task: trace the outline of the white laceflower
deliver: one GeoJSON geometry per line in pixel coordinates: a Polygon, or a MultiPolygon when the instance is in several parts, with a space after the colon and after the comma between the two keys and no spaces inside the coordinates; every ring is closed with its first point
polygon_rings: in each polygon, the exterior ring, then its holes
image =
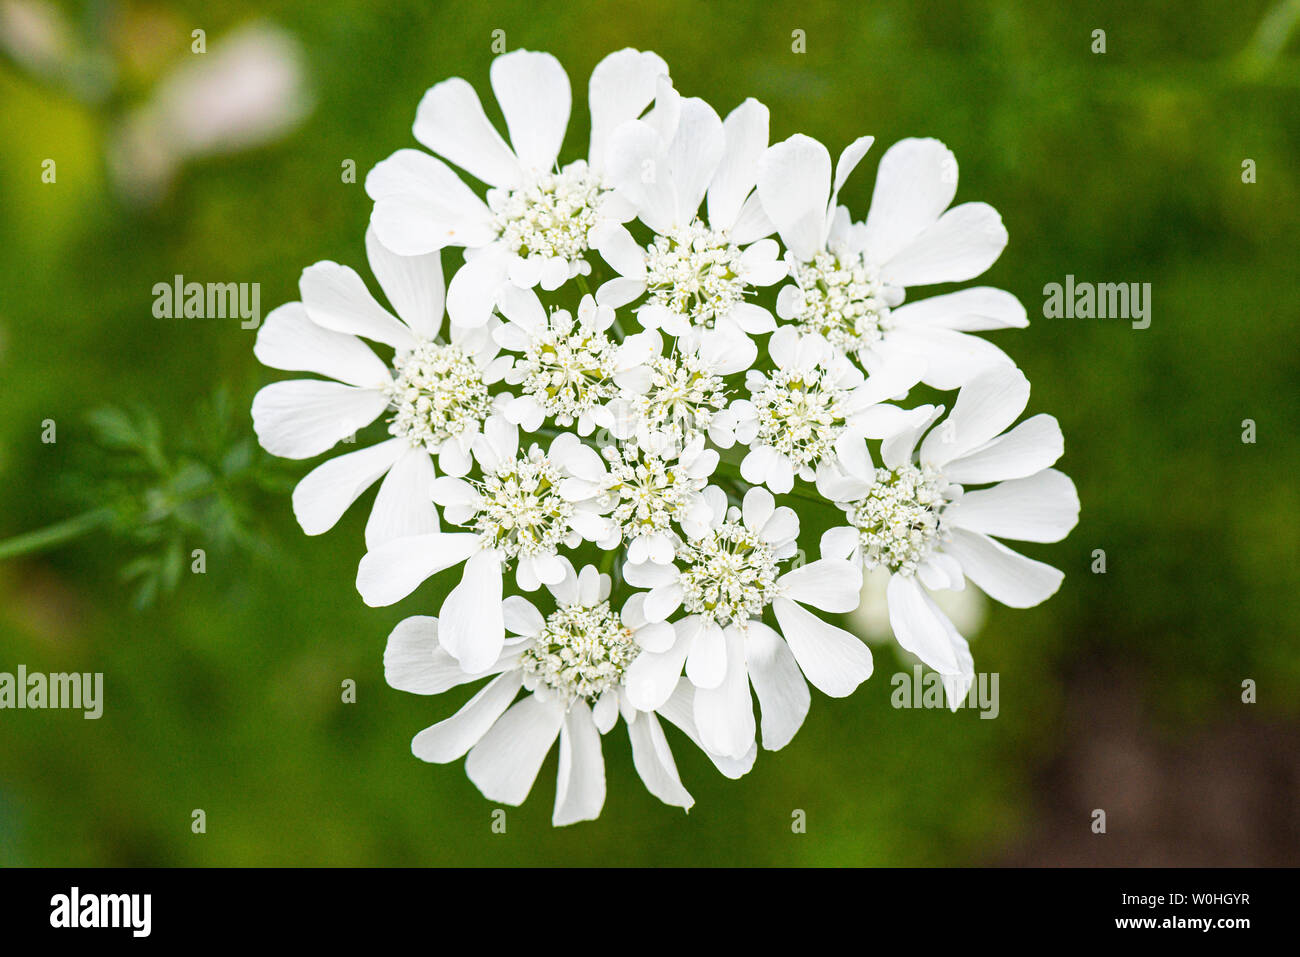
{"type": "Polygon", "coordinates": [[[731,393],[724,379],[751,367],[757,355],[757,347],[747,335],[721,332],[702,338],[691,336],[676,341],[670,354],[662,354],[662,342],[654,335],[651,354],[643,361],[638,377],[609,404],[611,434],[621,440],[634,439],[645,446],[667,442],[685,446],[698,436],[704,436],[721,449],[735,445],[735,414],[729,407],[731,393]]]}
{"type": "Polygon", "coordinates": [[[801,335],[793,326],[784,326],[772,335],[770,353],[776,368],[768,373],[750,370],[745,378],[749,397],[735,400],[730,408],[735,420],[735,439],[751,449],[740,464],[743,479],[781,494],[791,491],[796,476],[812,482],[818,469],[833,464],[837,441],[847,430],[867,434],[875,405],[907,392],[920,376],[920,365],[900,362],[869,377],[816,333],[801,335]]]}
{"type": "Polygon", "coordinates": [[[757,190],[786,247],[792,282],[779,291],[777,315],[799,327],[822,335],[836,348],[855,356],[868,372],[887,367],[903,358],[926,361],[925,383],[941,389],[954,389],[990,366],[1012,364],[999,348],[967,332],[1028,325],[1025,310],[1015,297],[998,289],[979,287],[903,305],[906,287],[967,280],[981,274],[999,257],[1008,237],[997,211],[984,203],[967,203],[948,209],[957,188],[957,164],[950,150],[934,139],[905,139],[891,147],[881,160],[871,206],[865,223],[852,224],[847,210],[836,205],[840,188],[870,146],[870,137],[857,140],[840,155],[832,185],[830,156],[823,144],[798,134],[769,148],[760,165],[757,190]]]}
{"type": "Polygon", "coordinates": [[[648,442],[608,445],[602,451],[610,473],[601,490],[610,500],[610,534],[598,544],[603,548],[627,547],[627,561],[637,564],[648,562],[667,564],[673,562],[677,537],[673,526],[686,527],[708,521],[709,508],[701,493],[718,463],[718,452],[704,447],[704,435],[696,435],[683,447],[672,438],[661,434],[648,442]]]}
{"type": "Polygon", "coordinates": [[[296,459],[318,456],[388,412],[390,440],[328,460],[306,475],[292,493],[294,512],[303,530],[313,535],[328,531],[364,491],[383,477],[365,532],[368,546],[397,536],[437,531],[439,518],[426,492],[437,471],[461,476],[471,468],[470,448],[495,405],[489,389],[505,375],[511,359],[499,356],[490,325],[477,329],[452,328],[442,337],[444,286],[438,256],[400,257],[390,252],[368,230],[366,244],[370,264],[397,316],[377,303],[356,271],[329,261],[305,269],[299,282],[302,299],[276,308],[259,328],[254,353],[263,364],[276,369],[312,372],[333,380],[290,380],[265,386],[251,405],[254,427],[262,446],[275,455],[296,459]],[[394,348],[391,366],[378,357],[362,340],[368,339],[394,348]]]}
{"type": "Polygon", "coordinates": [[[628,700],[643,710],[655,710],[672,694],[683,671],[694,688],[693,715],[704,747],[721,755],[740,756],[754,745],[755,727],[750,685],[762,708],[762,746],[774,750],[785,746],[802,724],[810,703],[807,681],[830,696],[848,696],[873,671],[870,651],[858,638],[805,609],[804,604],[832,613],[850,612],[857,606],[861,587],[861,568],[842,557],[821,559],[790,570],[781,569],[795,556],[799,522],[792,509],[776,506],[772,495],[763,488],[750,488],[741,508],[729,507],[723,490],[711,485],[703,493],[711,511],[707,523],[687,525],[673,564],[625,565],[625,578],[632,586],[648,588],[642,612],[651,621],[664,621],[681,611],[672,633],[657,632],[640,642],[645,650],[627,670],[628,700]],[[761,620],[769,607],[781,629],[779,633],[761,620]]]}
{"type": "Polygon", "coordinates": [[[850,524],[826,531],[821,542],[822,554],[852,559],[868,569],[885,568],[891,575],[887,591],[890,622],[897,642],[943,676],[951,706],[956,708],[967,693],[974,671],[968,644],[927,591],[963,588],[968,578],[993,599],[1013,607],[1032,607],[1054,594],[1064,577],[1059,570],[1010,550],[992,536],[1030,542],[1059,542],[1077,523],[1079,500],[1070,478],[1050,467],[1063,453],[1063,440],[1055,418],[1037,414],[1006,432],[1028,404],[1029,384],[1019,369],[1000,367],[982,373],[963,387],[947,420],[933,429],[943,407],[922,406],[908,411],[894,410],[894,428],[886,432],[877,466],[863,441],[851,436],[842,441],[836,467],[819,474],[818,488],[844,510],[850,524]]]}
{"type": "Polygon", "coordinates": [[[643,365],[661,348],[656,335],[644,333],[619,342],[609,332],[616,318],[612,307],[599,306],[590,295],[582,297],[576,317],[566,310],[556,310],[548,315],[533,291],[507,287],[500,296],[500,310],[510,320],[495,329],[494,338],[504,349],[521,354],[505,377],[507,382],[519,386],[519,395],[503,406],[506,417],[527,431],[536,431],[548,417],[561,427],[574,426],[580,436],[590,435],[597,426],[609,428],[614,423],[607,405],[613,397],[636,392],[650,375],[643,365]]]}
{"type": "Polygon", "coordinates": [[[608,179],[656,235],[647,246],[640,246],[623,224],[607,220],[592,235],[592,244],[620,275],[600,286],[598,301],[618,307],[645,297],[636,314],[644,328],[659,328],[674,336],[722,328],[746,335],[768,333],[776,328],[772,313],[748,300],[757,288],[773,285],[787,274],[776,241],[767,238],[774,230],[754,190],[759,161],[768,145],[768,110],[758,100],[746,100],[723,121],[699,98],[683,99],[664,81],[653,112],[644,120],[623,123],[612,136],[608,157],[608,179]],[[699,217],[700,205],[707,197],[707,218],[699,217]]]}
{"type": "MultiPolygon", "coordinates": [[[[494,661],[476,672],[465,672],[443,644],[443,626],[436,618],[414,617],[399,623],[390,636],[384,658],[386,681],[395,688],[419,694],[436,694],[461,684],[492,678],[458,713],[418,733],[412,741],[412,752],[426,762],[449,763],[468,753],[465,772],[488,799],[512,805],[523,803],[558,736],[560,752],[553,825],[562,826],[599,817],[607,791],[601,740],[622,716],[628,729],[634,765],[648,790],[663,802],[689,810],[694,801],[682,784],[657,712],[635,708],[625,691],[625,677],[644,640],[652,644],[672,626],[647,621],[639,608],[645,596],[635,594],[617,613],[610,604],[611,579],[588,565],[577,574],[565,559],[563,578],[549,586],[555,609],[546,614],[525,598],[513,596],[503,602],[504,621],[510,634],[494,661]]],[[[659,712],[699,744],[698,734],[689,716],[689,687],[668,698],[659,712]]],[[[737,760],[708,754],[723,773],[736,778],[751,769],[754,750],[737,760]]]]}
{"type": "Polygon", "coordinates": [[[589,490],[603,486],[607,474],[600,456],[571,433],[558,434],[546,451],[536,444],[520,449],[517,428],[500,417],[491,417],[473,448],[482,475],[477,481],[444,477],[431,484],[432,499],[442,507],[445,521],[466,531],[426,533],[401,537],[369,549],[358,567],[357,588],[368,605],[383,606],[403,599],[431,575],[464,562],[461,581],[448,595],[441,608],[442,644],[469,671],[480,671],[499,655],[504,634],[501,605],[505,568],[514,566],[516,583],[527,592],[562,580],[565,570],[560,550],[607,537],[610,525],[605,496],[589,490]]]}
{"type": "Polygon", "coordinates": [[[631,218],[631,211],[609,191],[603,174],[607,142],[617,125],[637,118],[654,99],[658,78],[668,72],[658,55],[627,49],[607,56],[593,71],[589,89],[592,129],[588,158],[556,168],[571,109],[571,87],[562,65],[550,54],[519,50],[495,58],[489,76],[510,136],[509,146],[491,124],[473,87],[461,77],[435,84],[425,95],[417,111],[413,134],[420,143],[490,186],[484,202],[443,162],[416,149],[400,150],[377,165],[367,176],[366,191],[374,201],[372,224],[386,244],[399,253],[414,255],[453,245],[466,248],[466,263],[451,280],[447,307],[454,323],[477,326],[487,321],[503,284],[556,289],[568,279],[591,271],[587,261],[591,231],[604,217],[619,221],[631,218]]]}
{"type": "Polygon", "coordinates": [[[371,170],[365,186],[374,203],[366,249],[393,313],[374,300],[354,271],[326,262],[304,272],[301,301],[274,311],[257,337],[261,361],[336,379],[276,383],[259,392],[252,413],[263,446],[296,459],[318,454],[383,415],[392,438],[321,464],[294,490],[294,511],[308,533],[324,531],[382,475],[356,583],[368,605],[391,605],[443,570],[454,581],[433,618],[408,618],[392,633],[384,663],[392,686],[428,695],[483,678],[487,683],[459,713],[417,735],[412,750],[430,762],[468,756],[467,774],[493,801],[521,803],[556,740],[560,744],[555,824],[597,817],[605,796],[601,737],[623,716],[639,774],[661,800],[689,807],[659,720],[667,717],[733,778],[749,770],[757,751],[757,694],[763,747],[781,749],[804,722],[813,687],[845,697],[872,674],[872,654],[858,638],[824,619],[859,607],[865,572],[884,578],[885,618],[900,645],[941,674],[952,704],[963,700],[974,674],[970,647],[930,593],[985,594],[1012,606],[1036,605],[1059,587],[1061,572],[1011,551],[996,538],[1055,542],[1077,522],[1078,500],[1070,480],[1051,468],[1063,449],[1056,420],[1040,415],[1012,427],[1028,401],[1028,384],[1007,356],[970,332],[1027,324],[1024,308],[1011,294],[983,286],[907,302],[908,288],[973,279],[996,261],[1008,238],[996,211],[979,202],[955,206],[956,162],[941,142],[905,139],[884,153],[867,218],[855,224],[838,195],[873,140],[855,139],[837,158],[805,135],[770,146],[768,109],[749,98],[723,119],[703,100],[678,95],[657,55],[625,49],[600,61],[589,82],[592,134],[585,160],[560,162],[572,102],[568,76],[551,55],[519,50],[494,59],[489,76],[509,137],[498,134],[470,84],[456,77],[431,87],[419,105],[413,133],[427,151],[400,149],[371,170]],[[804,564],[796,512],[775,502],[800,480],[846,517],[822,536],[819,560],[804,564]],[[940,408],[899,406],[916,383],[960,391],[946,422],[940,408]],[[438,257],[445,246],[461,248],[464,260],[445,289],[438,257]],[[621,591],[591,566],[575,572],[575,553],[602,554],[621,591]],[[380,359],[361,339],[392,347],[392,360],[380,359]],[[724,466],[718,450],[742,446],[724,466]]]}

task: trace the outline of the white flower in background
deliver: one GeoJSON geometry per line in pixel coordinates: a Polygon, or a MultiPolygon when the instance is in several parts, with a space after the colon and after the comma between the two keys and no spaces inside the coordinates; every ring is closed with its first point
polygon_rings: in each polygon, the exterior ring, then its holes
{"type": "Polygon", "coordinates": [[[310,114],[314,100],[307,74],[306,58],[297,38],[273,24],[258,22],[245,25],[213,41],[211,51],[200,57],[186,55],[161,81],[144,104],[131,112],[114,134],[109,153],[110,168],[123,192],[136,201],[152,202],[161,198],[179,169],[188,161],[207,156],[235,153],[273,142],[292,130],[310,114]]]}
{"type": "Polygon", "coordinates": [[[619,307],[646,296],[636,313],[642,325],[678,337],[722,327],[747,335],[772,332],[777,324],[769,311],[745,299],[757,288],[773,285],[787,275],[776,241],[767,238],[774,230],[754,192],[758,165],[768,143],[768,109],[756,100],[746,100],[723,121],[699,98],[682,99],[664,81],[654,111],[644,120],[625,123],[614,132],[609,150],[609,180],[656,235],[647,247],[640,246],[626,228],[613,220],[603,223],[592,233],[592,244],[620,275],[600,286],[598,302],[619,307]],[[707,222],[699,216],[700,203],[707,198],[707,222]]]}
{"type": "Polygon", "coordinates": [[[608,406],[611,417],[610,432],[620,440],[634,439],[645,446],[666,442],[684,446],[697,436],[705,436],[718,448],[731,448],[735,443],[735,414],[729,407],[729,393],[724,378],[747,369],[756,361],[757,349],[752,339],[742,334],[719,333],[692,345],[679,340],[670,354],[661,354],[662,343],[656,338],[654,354],[643,363],[643,372],[634,389],[626,390],[608,406]]]}
{"type": "Polygon", "coordinates": [[[488,420],[472,451],[483,476],[476,481],[447,477],[432,482],[432,496],[449,524],[467,529],[459,532],[434,531],[397,538],[369,549],[358,567],[357,587],[367,605],[382,606],[401,600],[433,574],[464,562],[461,582],[448,593],[440,612],[442,644],[470,672],[482,671],[500,654],[504,633],[501,604],[506,566],[514,565],[516,584],[527,592],[563,579],[565,565],[558,550],[607,537],[610,528],[602,496],[595,492],[605,482],[606,472],[600,455],[570,432],[557,435],[547,451],[535,444],[521,451],[516,427],[498,416],[488,420]]]}
{"type": "Polygon", "coordinates": [[[610,473],[600,491],[612,498],[610,535],[599,543],[602,548],[611,549],[623,544],[627,546],[627,560],[635,565],[649,561],[667,565],[673,561],[677,537],[672,529],[674,523],[683,527],[708,521],[710,510],[701,493],[720,458],[715,450],[704,448],[705,436],[697,435],[682,448],[671,437],[660,436],[650,442],[606,446],[602,451],[610,473]]]}
{"type": "Polygon", "coordinates": [[[1072,481],[1050,467],[1063,453],[1063,440],[1055,418],[1037,414],[1005,432],[1027,406],[1030,384],[1016,368],[997,367],[971,380],[960,392],[952,412],[942,424],[931,430],[943,407],[922,406],[908,411],[896,410],[896,427],[881,444],[881,465],[874,464],[864,442],[849,436],[840,443],[838,467],[819,476],[821,494],[841,504],[851,524],[826,531],[821,541],[822,555],[853,559],[867,569],[885,568],[892,574],[887,591],[890,624],[900,645],[942,675],[953,708],[964,699],[975,671],[967,643],[930,595],[929,590],[962,589],[967,578],[995,600],[1017,609],[1037,605],[1055,593],[1063,578],[1061,571],[1011,550],[991,536],[1031,542],[1059,542],[1077,524],[1079,501],[1072,481]]]}
{"type": "Polygon", "coordinates": [[[745,378],[749,397],[736,400],[730,408],[735,420],[735,439],[750,448],[740,467],[745,480],[783,494],[792,490],[795,475],[812,482],[818,469],[833,463],[837,441],[846,430],[865,433],[874,405],[909,390],[921,372],[918,365],[902,362],[868,377],[818,334],[801,335],[794,327],[784,326],[772,335],[770,353],[776,368],[767,374],[751,369],[745,378]]]}
{"type": "Polygon", "coordinates": [[[760,165],[758,192],[786,247],[793,282],[781,289],[776,307],[780,318],[822,335],[838,349],[855,356],[869,373],[906,358],[925,360],[925,384],[951,390],[993,365],[1012,364],[999,348],[966,332],[1027,325],[1025,309],[1011,294],[983,286],[904,305],[905,287],[969,280],[989,269],[1007,243],[1007,233],[996,210],[984,203],[966,203],[949,209],[957,187],[957,164],[950,150],[934,139],[905,139],[892,146],[882,158],[866,223],[852,224],[847,210],[836,206],[839,190],[870,145],[870,137],[855,141],[839,157],[832,186],[830,156],[822,143],[799,134],[771,147],[760,165]]]}
{"type": "Polygon", "coordinates": [[[489,387],[502,379],[511,361],[498,356],[490,326],[473,330],[451,327],[449,341],[439,341],[443,316],[444,285],[438,256],[396,257],[368,231],[366,245],[371,268],[398,316],[378,304],[354,269],[321,261],[303,271],[300,283],[301,302],[286,303],[269,314],[258,332],[254,353],[263,364],[276,369],[311,372],[336,381],[306,379],[277,382],[263,388],[254,399],[252,413],[255,430],[264,449],[285,458],[306,459],[326,451],[389,411],[390,440],[328,460],[301,479],[293,494],[294,513],[305,532],[315,536],[331,529],[351,504],[374,483],[384,477],[366,528],[368,546],[399,536],[438,530],[438,518],[427,492],[435,476],[433,457],[444,474],[463,475],[470,469],[470,447],[492,409],[489,387]],[[396,351],[390,367],[365,344],[363,338],[392,347],[396,351]]]}
{"type": "Polygon", "coordinates": [[[485,323],[505,282],[550,290],[591,269],[586,261],[590,231],[602,217],[628,219],[632,213],[610,193],[603,178],[606,143],[616,126],[639,116],[654,98],[658,78],[668,70],[658,55],[626,49],[605,57],[592,73],[589,90],[592,130],[588,159],[556,169],[571,110],[571,87],[562,65],[550,54],[519,50],[495,58],[490,69],[491,84],[509,131],[510,146],[492,126],[472,85],[457,77],[432,86],[420,103],[413,128],[417,141],[489,186],[485,203],[443,162],[416,149],[402,149],[377,165],[366,178],[366,191],[375,203],[371,220],[381,239],[397,252],[414,256],[452,245],[466,248],[466,264],[452,277],[447,305],[453,322],[473,326],[485,323]]]}
{"type": "Polygon", "coordinates": [[[500,307],[508,321],[494,331],[495,340],[506,350],[522,353],[506,376],[506,382],[520,386],[520,395],[503,406],[506,418],[532,433],[549,417],[560,427],[576,426],[577,435],[590,435],[596,426],[609,427],[613,418],[605,407],[610,400],[647,379],[643,363],[659,350],[658,336],[647,333],[619,342],[609,334],[615,319],[613,308],[599,307],[591,296],[582,297],[576,318],[565,309],[548,314],[532,291],[508,288],[502,292],[500,307]]]}
{"type": "Polygon", "coordinates": [[[673,633],[657,632],[641,643],[645,650],[627,670],[628,700],[643,710],[655,710],[671,695],[682,672],[694,687],[693,716],[705,748],[722,755],[740,757],[754,745],[755,729],[750,683],[762,708],[762,746],[775,751],[787,744],[804,720],[811,700],[805,679],[829,696],[842,697],[851,693],[873,671],[870,651],[858,638],[805,609],[804,603],[831,613],[849,612],[857,606],[861,587],[861,568],[842,557],[821,559],[782,573],[781,566],[795,556],[799,522],[791,508],[779,507],[764,488],[750,488],[740,508],[728,507],[725,494],[714,485],[704,491],[711,513],[707,524],[688,525],[674,564],[626,565],[624,574],[628,584],[649,589],[642,610],[649,621],[665,621],[680,609],[685,615],[674,623],[673,633]],[[770,606],[780,629],[779,633],[760,620],[770,606]]]}
{"type": "MultiPolygon", "coordinates": [[[[647,622],[639,610],[643,595],[632,596],[617,614],[610,605],[610,578],[588,565],[577,575],[565,559],[563,578],[548,586],[556,608],[547,615],[523,597],[513,596],[503,602],[504,621],[510,634],[496,659],[476,672],[464,671],[442,643],[443,629],[436,618],[411,617],[398,624],[390,636],[384,657],[386,681],[399,690],[430,695],[485,678],[492,678],[456,714],[418,733],[412,741],[412,752],[426,762],[449,763],[468,753],[465,772],[489,800],[519,806],[525,799],[558,736],[560,752],[553,825],[561,826],[599,817],[607,790],[601,737],[612,730],[621,715],[627,726],[634,764],[648,791],[665,803],[689,810],[694,801],[682,784],[666,737],[655,710],[639,710],[630,702],[623,684],[628,665],[638,655],[641,637],[672,629],[668,624],[647,622]]],[[[665,702],[660,712],[699,744],[689,713],[689,688],[665,702]]],[[[737,778],[752,767],[754,751],[737,760],[708,754],[723,773],[737,778]]]]}

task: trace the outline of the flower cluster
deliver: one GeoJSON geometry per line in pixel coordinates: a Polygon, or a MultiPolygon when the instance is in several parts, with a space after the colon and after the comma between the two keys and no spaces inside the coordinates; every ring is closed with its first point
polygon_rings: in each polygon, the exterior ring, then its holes
{"type": "Polygon", "coordinates": [[[522,803],[558,737],[557,825],[598,817],[606,794],[601,739],[623,718],[638,775],[664,803],[690,808],[660,719],[674,725],[728,777],[747,773],[761,747],[780,750],[801,727],[815,689],[846,697],[873,673],[869,648],[832,618],[858,608],[865,570],[887,572],[889,621],[898,644],[940,674],[955,708],[975,676],[970,647],[930,594],[973,584],[1006,606],[1031,607],[1057,591],[1063,574],[998,541],[1057,542],[1076,524],[1079,505],[1072,481],[1052,467],[1064,450],[1057,421],[1041,413],[1016,424],[1029,400],[1029,383],[1004,352],[973,333],[1028,324],[1014,296],[986,286],[916,298],[916,288],[973,279],[994,263],[1008,240],[999,215],[982,202],[955,205],[956,159],[935,139],[905,139],[883,153],[866,219],[857,222],[838,194],[873,142],[860,137],[838,155],[803,134],[770,144],[767,107],[749,98],[722,119],[705,100],[680,95],[656,54],[624,49],[602,60],[589,79],[590,139],[586,158],[560,165],[572,98],[568,75],[550,54],[516,50],[493,61],[489,79],[509,136],[498,133],[469,82],[450,78],[427,91],[416,113],[414,136],[427,150],[400,149],[369,172],[365,187],[374,204],[365,247],[386,308],[353,269],[325,261],[303,271],[300,298],[267,316],[255,350],[264,365],[319,376],[267,385],[252,404],[256,432],[267,451],[290,458],[313,458],[382,420],[382,439],[320,463],[294,490],[293,509],[307,534],[323,534],[377,481],[356,583],[366,604],[391,605],[444,571],[435,617],[408,617],[391,634],[383,661],[392,687],[430,696],[464,683],[487,681],[461,710],[416,735],[411,749],[427,762],[466,759],[467,774],[491,801],[522,803]],[[906,401],[916,388],[955,393],[951,406],[906,401]]]}

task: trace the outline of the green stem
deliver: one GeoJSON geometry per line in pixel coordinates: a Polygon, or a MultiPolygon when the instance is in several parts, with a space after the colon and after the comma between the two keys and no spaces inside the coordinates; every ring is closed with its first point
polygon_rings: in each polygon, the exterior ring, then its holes
{"type": "Polygon", "coordinates": [[[114,513],[107,509],[96,509],[44,528],[16,536],[0,542],[0,560],[38,552],[58,546],[106,525],[114,513]]]}

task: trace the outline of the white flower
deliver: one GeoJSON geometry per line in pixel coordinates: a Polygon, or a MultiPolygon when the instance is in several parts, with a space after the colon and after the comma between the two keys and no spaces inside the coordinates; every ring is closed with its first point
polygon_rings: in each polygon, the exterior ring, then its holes
{"type": "Polygon", "coordinates": [[[498,416],[489,419],[473,450],[483,475],[478,481],[444,477],[432,482],[432,499],[442,506],[446,522],[468,529],[461,532],[433,532],[396,539],[370,549],[358,565],[357,587],[367,605],[382,606],[401,600],[433,574],[464,562],[461,581],[448,595],[441,608],[442,644],[469,672],[480,671],[499,655],[504,633],[501,605],[505,567],[513,562],[517,585],[527,591],[562,580],[565,569],[558,550],[607,537],[610,528],[601,497],[589,490],[602,486],[606,473],[600,456],[571,433],[560,433],[545,452],[537,444],[520,451],[517,428],[498,416]]]}
{"type": "Polygon", "coordinates": [[[934,139],[905,139],[891,147],[881,160],[871,207],[865,223],[851,224],[847,210],[836,206],[839,189],[870,146],[870,137],[857,140],[841,154],[832,187],[830,157],[824,145],[799,134],[770,148],[760,164],[757,193],[786,245],[792,283],[781,290],[777,305],[778,316],[826,337],[834,347],[856,356],[868,372],[887,367],[903,358],[926,361],[925,383],[952,390],[988,367],[1011,362],[1000,349],[965,332],[1028,324],[1024,308],[1011,294],[982,286],[902,306],[906,287],[963,281],[980,275],[999,257],[1008,235],[997,212],[985,203],[967,203],[948,209],[956,190],[957,166],[951,151],[934,139]]]}
{"type": "Polygon", "coordinates": [[[750,397],[731,404],[737,440],[751,448],[740,466],[743,479],[757,485],[765,484],[776,493],[790,492],[796,475],[808,481],[814,480],[817,470],[833,462],[837,440],[847,430],[865,429],[873,407],[884,400],[905,392],[915,383],[921,367],[902,362],[868,377],[818,334],[800,335],[794,326],[784,326],[771,336],[770,353],[776,368],[767,374],[752,369],[745,378],[750,397]]]}
{"type": "Polygon", "coordinates": [[[503,407],[507,418],[528,431],[536,431],[549,416],[561,427],[576,425],[577,434],[587,436],[598,426],[609,427],[613,419],[605,407],[609,400],[644,381],[642,364],[659,350],[658,335],[646,334],[630,337],[621,344],[608,334],[615,319],[613,308],[597,306],[592,296],[583,296],[576,319],[568,310],[557,310],[548,315],[532,290],[506,288],[501,295],[500,308],[509,321],[497,328],[493,336],[504,349],[522,353],[506,376],[507,382],[521,386],[521,394],[503,407]]]}
{"type": "Polygon", "coordinates": [[[717,451],[704,448],[704,437],[698,434],[683,448],[663,435],[651,442],[606,446],[602,451],[609,469],[609,476],[601,490],[612,499],[610,535],[599,543],[602,548],[611,549],[626,543],[628,561],[637,565],[649,561],[664,564],[672,563],[677,538],[673,530],[673,522],[682,526],[708,520],[709,509],[701,494],[719,459],[717,451]]]}
{"type": "Polygon", "coordinates": [[[758,101],[747,99],[722,122],[712,108],[698,98],[683,99],[663,83],[654,111],[644,120],[625,123],[613,134],[608,156],[610,183],[635,207],[638,217],[657,234],[649,245],[641,248],[628,230],[613,220],[601,224],[592,234],[592,244],[620,275],[600,286],[598,301],[617,307],[647,296],[636,312],[644,328],[660,328],[675,337],[722,327],[748,334],[770,333],[776,325],[771,313],[746,299],[756,288],[772,285],[787,275],[776,241],[764,238],[774,231],[754,191],[759,161],[768,145],[768,110],[758,101]],[[699,216],[700,203],[707,197],[707,222],[699,216]]]}
{"type": "Polygon", "coordinates": [[[821,493],[842,505],[851,525],[827,530],[821,544],[823,555],[852,558],[866,568],[885,568],[892,574],[887,591],[890,622],[899,644],[943,676],[950,703],[955,709],[964,698],[974,674],[968,644],[926,590],[961,589],[968,578],[997,602],[1019,608],[1035,606],[1055,593],[1063,578],[1061,571],[1011,550],[991,536],[1034,542],[1059,542],[1077,522],[1080,501],[1070,478],[1050,467],[1063,453],[1063,440],[1055,418],[1040,413],[1005,432],[1027,405],[1029,384],[1018,368],[996,367],[971,380],[961,391],[947,420],[922,438],[943,411],[941,407],[924,406],[906,412],[895,410],[895,426],[881,444],[881,465],[874,464],[863,440],[852,437],[842,440],[837,468],[818,476],[821,493]],[[972,484],[990,487],[967,491],[972,484]]]}
{"type": "Polygon", "coordinates": [[[443,162],[416,149],[402,149],[377,165],[366,178],[366,191],[375,202],[371,221],[385,243],[402,254],[420,254],[452,245],[466,248],[466,263],[451,280],[447,306],[453,322],[476,327],[486,322],[504,283],[555,289],[572,277],[588,272],[589,232],[604,215],[619,221],[631,216],[607,189],[602,176],[607,139],[620,123],[635,119],[650,103],[667,68],[659,56],[628,49],[607,56],[593,71],[589,90],[592,130],[588,159],[557,169],[557,160],[570,116],[571,86],[563,68],[551,54],[517,50],[494,59],[489,77],[511,138],[509,146],[490,123],[472,86],[459,77],[432,86],[420,103],[413,130],[417,141],[490,186],[485,203],[443,162]]]}
{"type": "MultiPolygon", "coordinates": [[[[679,726],[699,745],[698,734],[690,717],[691,692],[686,682],[658,711],[636,709],[623,688],[627,667],[638,652],[641,638],[672,627],[647,621],[640,612],[641,594],[627,601],[618,615],[610,607],[610,578],[588,565],[578,575],[565,559],[563,578],[549,586],[557,607],[546,615],[528,600],[514,595],[503,602],[504,623],[511,634],[494,660],[476,672],[464,671],[444,645],[445,627],[436,618],[411,617],[398,624],[390,636],[384,658],[386,681],[399,690],[429,695],[492,676],[473,698],[452,716],[422,731],[412,739],[412,752],[426,762],[449,763],[468,753],[465,772],[488,799],[515,806],[525,800],[557,736],[560,750],[553,824],[557,827],[600,816],[606,787],[602,740],[622,716],[627,726],[634,764],[647,789],[664,803],[688,809],[695,803],[682,784],[658,715],[679,726]]],[[[737,760],[708,754],[723,773],[738,778],[753,766],[754,750],[737,760]]]]}
{"type": "Polygon", "coordinates": [[[683,670],[695,690],[693,712],[703,746],[722,755],[743,756],[753,744],[755,731],[750,682],[762,708],[762,746],[774,750],[787,744],[802,723],[811,702],[805,679],[830,696],[845,697],[872,673],[871,652],[858,638],[809,612],[802,603],[835,613],[851,611],[858,605],[862,570],[844,557],[825,558],[782,573],[779,566],[795,555],[799,523],[791,508],[776,507],[772,495],[762,488],[750,488],[740,508],[728,507],[723,490],[711,485],[704,493],[712,512],[708,523],[698,528],[688,526],[674,565],[626,565],[625,578],[631,586],[649,588],[643,608],[647,619],[662,622],[681,609],[686,614],[674,623],[673,636],[657,632],[627,672],[629,701],[647,711],[658,707],[673,691],[683,670]],[[782,632],[778,633],[760,620],[769,606],[782,632]]]}
{"type": "Polygon", "coordinates": [[[488,388],[504,376],[510,359],[498,357],[490,326],[475,330],[451,328],[449,341],[439,341],[443,315],[444,286],[438,256],[402,257],[392,254],[367,231],[366,246],[371,267],[400,320],[376,302],[355,270],[328,261],[304,269],[300,283],[302,301],[285,304],[269,314],[258,332],[254,353],[263,364],[276,369],[312,372],[337,381],[305,379],[272,383],[257,393],[252,406],[253,423],[262,446],[275,455],[297,459],[319,455],[389,411],[391,440],[333,458],[306,474],[293,493],[294,513],[306,533],[314,535],[328,531],[363,492],[384,476],[365,531],[368,546],[396,537],[438,531],[438,518],[427,491],[435,476],[432,456],[445,474],[462,475],[470,468],[469,449],[493,405],[488,388]],[[362,337],[393,347],[395,353],[391,369],[362,341],[362,337]]]}
{"type": "Polygon", "coordinates": [[[735,444],[735,416],[729,405],[725,377],[749,369],[757,356],[757,347],[747,335],[719,331],[719,335],[710,336],[693,345],[679,339],[670,355],[661,354],[662,344],[655,333],[653,354],[643,362],[639,376],[608,407],[611,418],[610,431],[619,440],[634,439],[645,446],[662,442],[684,446],[697,436],[705,435],[720,448],[729,448],[735,444]]]}

